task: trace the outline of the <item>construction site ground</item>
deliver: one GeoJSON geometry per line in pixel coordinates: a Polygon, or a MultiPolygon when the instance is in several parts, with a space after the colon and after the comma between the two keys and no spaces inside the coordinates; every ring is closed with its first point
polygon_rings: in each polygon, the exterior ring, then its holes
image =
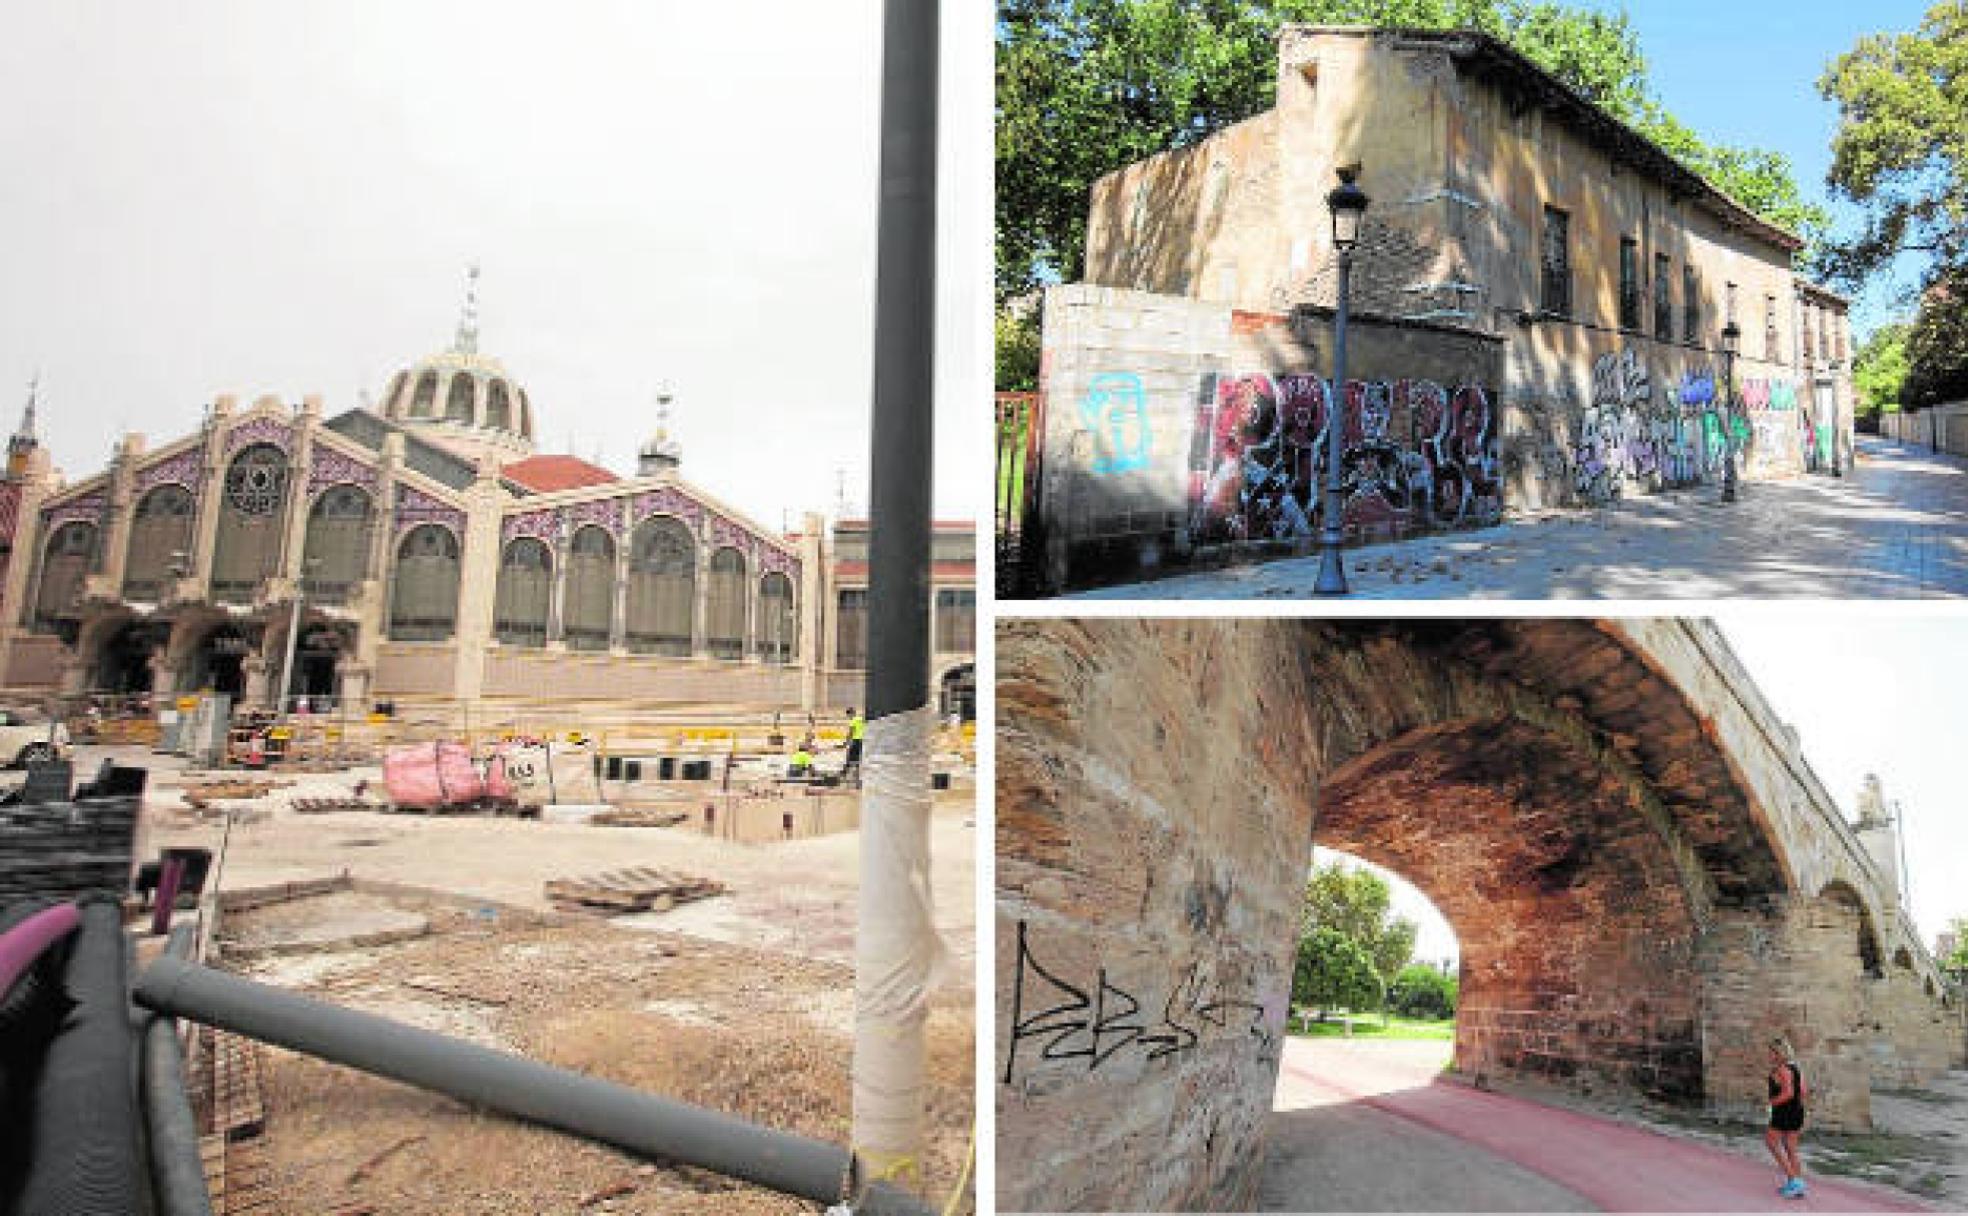
{"type": "MultiPolygon", "coordinates": [[[[218,884],[230,891],[351,874],[358,889],[230,913],[221,928],[222,966],[270,984],[836,1143],[849,1141],[858,831],[766,844],[740,844],[681,828],[622,828],[477,815],[292,812],[293,799],[347,796],[362,779],[376,792],[378,770],[270,776],[284,783],[236,818],[185,816],[177,761],[129,748],[81,748],[76,770],[89,773],[106,755],[152,768],[138,856],[175,844],[212,848],[218,884]],[[664,911],[603,918],[554,913],[543,892],[547,881],[643,866],[718,881],[726,892],[664,911]],[[375,884],[430,889],[432,898],[375,884]]],[[[433,1094],[276,1049],[264,1066],[271,1209],[300,1213],[767,1213],[812,1211],[811,1205],[684,1168],[652,1167],[605,1148],[486,1114],[433,1094]]],[[[922,1188],[939,1209],[959,1184],[973,1123],[975,824],[970,790],[937,794],[930,839],[937,928],[949,952],[929,1014],[930,1136],[922,1188]]]]}

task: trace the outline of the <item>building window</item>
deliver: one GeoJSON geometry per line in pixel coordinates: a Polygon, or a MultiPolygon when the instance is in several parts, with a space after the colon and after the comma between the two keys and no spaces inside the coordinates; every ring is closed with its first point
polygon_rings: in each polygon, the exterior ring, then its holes
{"type": "Polygon", "coordinates": [[[696,547],[689,528],[675,517],[653,516],[638,527],[631,541],[625,608],[625,645],[630,652],[688,656],[692,652],[695,599],[696,547]]]}
{"type": "Polygon", "coordinates": [[[1622,238],[1620,250],[1620,276],[1619,327],[1630,330],[1639,330],[1641,326],[1641,286],[1639,281],[1638,242],[1631,238],[1622,238]]]}
{"type": "Polygon", "coordinates": [[[1700,330],[1700,296],[1697,272],[1692,264],[1683,263],[1683,341],[1691,345],[1696,343],[1700,330]]]}
{"type": "Polygon", "coordinates": [[[1730,282],[1726,284],[1725,305],[1725,322],[1733,324],[1738,320],[1737,300],[1738,294],[1737,284],[1730,282]]]}
{"type": "Polygon", "coordinates": [[[1807,365],[1813,361],[1816,355],[1816,346],[1813,339],[1812,306],[1808,300],[1801,300],[1800,307],[1804,319],[1801,327],[1801,359],[1807,365]]]}
{"type": "Polygon", "coordinates": [[[845,670],[862,670],[866,668],[867,648],[867,590],[863,588],[839,590],[836,632],[836,667],[845,670]]]}
{"type": "Polygon", "coordinates": [[[1540,306],[1542,312],[1563,317],[1571,316],[1571,276],[1569,262],[1569,214],[1547,205],[1544,210],[1544,223],[1541,259],[1541,283],[1540,306]]]}
{"type": "Polygon", "coordinates": [[[389,631],[392,640],[437,641],[449,639],[454,631],[460,580],[460,547],[457,536],[446,527],[426,523],[411,530],[399,545],[389,631]]]}
{"type": "Polygon", "coordinates": [[[563,635],[568,648],[575,651],[598,651],[608,649],[611,639],[616,579],[614,540],[610,533],[600,526],[586,525],[575,533],[569,545],[567,579],[563,609],[563,635]]]}
{"type": "Polygon", "coordinates": [[[126,599],[152,601],[160,598],[167,578],[171,576],[174,562],[183,559],[191,549],[195,509],[191,493],[176,483],[165,483],[151,490],[139,501],[133,516],[122,593],[126,599]]]}
{"type": "Polygon", "coordinates": [[[437,388],[437,375],[435,371],[425,370],[418,378],[408,413],[412,418],[428,418],[432,416],[437,388]]]}
{"type": "Polygon", "coordinates": [[[498,641],[505,644],[537,648],[545,645],[553,582],[552,558],[547,545],[536,537],[520,537],[510,541],[503,552],[495,595],[494,631],[498,641]]]}
{"type": "Polygon", "coordinates": [[[1767,294],[1766,299],[1765,336],[1765,359],[1770,362],[1778,362],[1780,358],[1778,342],[1777,315],[1777,300],[1775,294],[1767,294]]]}
{"type": "Polygon", "coordinates": [[[747,605],[746,559],[735,548],[720,548],[712,555],[707,593],[707,647],[713,656],[724,659],[742,659],[747,605]]]}
{"type": "Polygon", "coordinates": [[[786,574],[774,571],[761,578],[759,593],[760,614],[758,647],[762,657],[767,663],[787,663],[795,656],[797,648],[798,628],[795,612],[792,582],[786,574]]]}
{"type": "Polygon", "coordinates": [[[1665,254],[1656,254],[1653,285],[1654,309],[1654,333],[1659,341],[1668,342],[1673,340],[1673,314],[1671,292],[1672,258],[1665,254]]]}
{"type": "Polygon", "coordinates": [[[1818,332],[1818,348],[1826,360],[1830,360],[1832,356],[1831,348],[1827,336],[1827,330],[1828,310],[1821,306],[1817,310],[1818,332]]]}
{"type": "Polygon", "coordinates": [[[251,603],[262,580],[276,572],[283,543],[282,508],[289,483],[287,455],[272,444],[255,444],[242,452],[227,469],[213,553],[211,593],[216,602],[238,604],[251,603]]]}
{"type": "Polygon", "coordinates": [[[473,425],[476,384],[475,378],[466,372],[453,373],[448,388],[445,421],[473,425]]]}
{"type": "Polygon", "coordinates": [[[975,641],[975,590],[944,588],[936,592],[934,627],[935,653],[974,653],[975,641]]]}
{"type": "Polygon", "coordinates": [[[42,567],[33,606],[32,625],[41,632],[54,632],[60,620],[73,617],[85,581],[94,562],[98,532],[95,526],[85,522],[73,521],[63,525],[52,533],[44,549],[42,567]]]}
{"type": "Polygon", "coordinates": [[[306,595],[311,602],[337,605],[346,603],[351,589],[365,577],[373,525],[371,496],[359,486],[338,483],[319,495],[310,511],[303,547],[306,595]]]}

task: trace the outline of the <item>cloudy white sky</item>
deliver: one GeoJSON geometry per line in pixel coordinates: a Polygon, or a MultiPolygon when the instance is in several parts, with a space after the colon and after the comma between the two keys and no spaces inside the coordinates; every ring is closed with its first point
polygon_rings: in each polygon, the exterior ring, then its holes
{"type": "MultiPolygon", "coordinates": [[[[1958,880],[1968,852],[1968,815],[1964,809],[1960,731],[1968,694],[1968,618],[1956,610],[1866,612],[1824,606],[1765,605],[1718,614],[1716,622],[1777,713],[1798,729],[1805,758],[1848,819],[1855,816],[1857,794],[1866,773],[1879,774],[1887,800],[1902,803],[1911,912],[1927,946],[1953,917],[1968,917],[1968,888],[1958,880]]],[[[1431,961],[1456,957],[1455,934],[1425,897],[1398,875],[1379,869],[1393,887],[1395,910],[1418,923],[1417,957],[1431,961]]],[[[1324,864],[1341,856],[1318,848],[1315,859],[1324,864]]]]}
{"type": "MultiPolygon", "coordinates": [[[[85,2],[0,8],[0,419],[10,431],[31,375],[43,376],[44,439],[71,478],[96,471],[126,427],[159,443],[195,425],[212,396],[324,393],[331,413],[381,393],[392,372],[452,340],[468,263],[482,263],[482,346],[529,388],[546,450],[569,450],[625,473],[651,427],[658,386],[674,388],[685,474],[773,527],[806,509],[832,511],[840,469],[854,510],[866,507],[881,28],[879,0],[820,5],[747,0],[709,5],[588,2],[514,9],[489,3],[85,2]]],[[[979,451],[986,384],[990,208],[988,7],[950,5],[945,24],[937,483],[939,514],[970,516],[984,481],[979,451]]]]}

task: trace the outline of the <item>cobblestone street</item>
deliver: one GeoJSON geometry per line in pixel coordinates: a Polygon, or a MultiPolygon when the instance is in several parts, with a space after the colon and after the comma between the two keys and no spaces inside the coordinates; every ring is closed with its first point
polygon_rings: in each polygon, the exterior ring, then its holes
{"type": "MultiPolygon", "coordinates": [[[[1723,505],[1714,486],[1636,497],[1602,510],[1554,512],[1481,531],[1446,534],[1349,550],[1345,559],[1353,599],[1929,598],[1968,595],[1968,461],[1879,438],[1860,436],[1858,475],[1836,479],[1811,474],[1777,482],[1743,483],[1737,504],[1723,505]]],[[[1079,593],[1081,598],[1160,599],[1310,598],[1318,569],[1317,555],[1245,564],[1079,593]]]]}

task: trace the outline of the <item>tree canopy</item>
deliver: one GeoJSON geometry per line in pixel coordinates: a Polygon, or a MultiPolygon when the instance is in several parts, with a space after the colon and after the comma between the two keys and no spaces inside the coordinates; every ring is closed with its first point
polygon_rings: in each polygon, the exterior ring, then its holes
{"type": "Polygon", "coordinates": [[[1324,1011],[1337,1008],[1360,1011],[1380,1008],[1386,987],[1366,953],[1353,941],[1333,928],[1318,928],[1300,940],[1294,968],[1292,998],[1294,1003],[1324,1011]]]}
{"type": "Polygon", "coordinates": [[[1386,881],[1370,871],[1335,863],[1315,867],[1307,882],[1304,895],[1302,936],[1310,936],[1320,929],[1334,930],[1358,946],[1383,980],[1392,979],[1411,959],[1418,927],[1412,921],[1391,915],[1391,891],[1386,881]]]}
{"type": "Polygon", "coordinates": [[[1910,326],[1903,322],[1880,326],[1857,350],[1853,364],[1854,381],[1860,398],[1862,411],[1873,414],[1898,411],[1903,387],[1908,375],[1907,342],[1910,326]]]}
{"type": "Polygon", "coordinates": [[[1669,114],[1652,95],[1638,38],[1628,18],[1548,0],[999,0],[996,104],[997,288],[1001,300],[1053,280],[1077,278],[1082,269],[1090,186],[1102,174],[1166,149],[1183,146],[1270,107],[1275,97],[1275,40],[1282,25],[1298,22],[1434,29],[1472,28],[1504,41],[1617,118],[1630,124],[1758,214],[1814,240],[1827,216],[1802,198],[1787,160],[1776,152],[1707,143],[1669,114]]]}
{"type": "Polygon", "coordinates": [[[1858,235],[1829,249],[1825,269],[1842,284],[1854,285],[1904,252],[1928,252],[1940,268],[1968,266],[1968,9],[1950,0],[1933,4],[1916,32],[1865,36],[1832,63],[1818,84],[1822,94],[1840,106],[1829,180],[1834,190],[1863,208],[1863,222],[1858,235]]]}
{"type": "Polygon", "coordinates": [[[1917,408],[1968,399],[1968,264],[1941,270],[1928,289],[1906,339],[1906,377],[1899,396],[1904,404],[1917,408]]]}

